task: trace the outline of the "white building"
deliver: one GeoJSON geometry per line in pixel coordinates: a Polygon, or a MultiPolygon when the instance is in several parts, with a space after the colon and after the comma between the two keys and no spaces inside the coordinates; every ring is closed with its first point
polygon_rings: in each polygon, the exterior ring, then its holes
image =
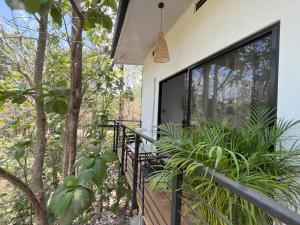
{"type": "Polygon", "coordinates": [[[300,56],[300,0],[221,0],[164,0],[165,6],[163,10],[163,29],[169,50],[170,62],[161,64],[153,62],[153,52],[156,39],[160,29],[160,10],[158,6],[159,0],[126,0],[121,3],[115,35],[112,56],[117,64],[136,64],[143,65],[142,114],[142,128],[149,129],[161,122],[170,121],[192,123],[197,117],[208,116],[217,119],[228,117],[236,125],[242,124],[250,106],[256,102],[268,103],[271,107],[277,108],[277,116],[286,119],[300,119],[300,102],[298,98],[300,94],[300,56]]]}

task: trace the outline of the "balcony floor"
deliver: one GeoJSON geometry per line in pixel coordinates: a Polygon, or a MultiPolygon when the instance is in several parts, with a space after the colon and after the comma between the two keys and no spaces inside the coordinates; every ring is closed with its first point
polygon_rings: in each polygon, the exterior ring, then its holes
{"type": "MultiPolygon", "coordinates": [[[[171,201],[170,203],[171,193],[166,192],[154,190],[155,191],[150,191],[149,184],[145,183],[144,195],[145,201],[144,213],[145,221],[147,225],[169,225],[171,220],[171,201]]],[[[127,160],[127,172],[125,169],[125,174],[127,178],[129,184],[132,189],[132,175],[133,173],[132,160],[128,155],[127,160]]],[[[142,187],[140,184],[140,168],[141,164],[139,162],[138,183],[137,201],[140,209],[142,209],[142,187]]],[[[119,161],[121,162],[121,149],[119,149],[118,154],[119,161]]]]}

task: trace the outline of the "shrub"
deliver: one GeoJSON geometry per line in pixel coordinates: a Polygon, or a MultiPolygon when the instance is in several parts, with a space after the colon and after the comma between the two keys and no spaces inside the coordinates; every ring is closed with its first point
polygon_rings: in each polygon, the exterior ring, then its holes
{"type": "Polygon", "coordinates": [[[185,196],[189,196],[192,192],[196,194],[187,199],[209,224],[217,225],[222,224],[231,224],[234,220],[234,224],[261,225],[270,224],[272,218],[250,203],[217,184],[211,179],[205,176],[201,176],[198,171],[200,166],[205,166],[221,173],[228,177],[273,199],[286,206],[297,208],[300,202],[300,185],[298,180],[300,173],[300,147],[294,137],[288,136],[288,131],[300,121],[292,121],[276,120],[273,111],[261,106],[255,106],[251,111],[242,128],[236,128],[227,121],[219,122],[208,120],[200,120],[195,127],[183,128],[179,125],[173,124],[167,124],[159,126],[160,138],[156,143],[157,153],[166,157],[166,162],[163,170],[155,172],[151,175],[151,187],[165,187],[167,183],[171,182],[174,175],[183,170],[184,177],[182,188],[185,196]]]}

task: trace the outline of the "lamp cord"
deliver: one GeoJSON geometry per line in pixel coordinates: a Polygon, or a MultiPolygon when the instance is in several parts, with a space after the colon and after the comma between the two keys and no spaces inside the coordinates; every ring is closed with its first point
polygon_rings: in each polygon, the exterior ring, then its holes
{"type": "Polygon", "coordinates": [[[160,29],[162,33],[162,7],[161,9],[161,20],[160,29]]]}

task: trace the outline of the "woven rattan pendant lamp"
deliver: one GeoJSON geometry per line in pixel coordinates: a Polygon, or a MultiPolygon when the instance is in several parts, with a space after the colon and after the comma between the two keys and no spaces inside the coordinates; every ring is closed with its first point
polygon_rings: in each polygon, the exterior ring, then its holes
{"type": "Polygon", "coordinates": [[[160,2],[158,6],[161,11],[161,17],[160,32],[159,32],[155,47],[154,52],[154,62],[157,63],[165,63],[170,61],[169,53],[167,43],[164,37],[164,34],[162,30],[162,10],[164,7],[164,3],[162,2],[160,2]]]}

